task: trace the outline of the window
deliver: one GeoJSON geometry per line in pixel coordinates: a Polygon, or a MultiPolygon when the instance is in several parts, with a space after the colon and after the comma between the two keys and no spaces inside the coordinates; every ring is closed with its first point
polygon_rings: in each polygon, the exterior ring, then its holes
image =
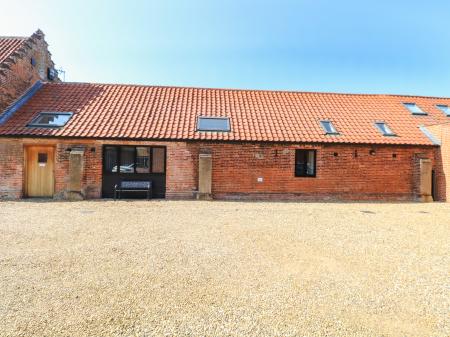
{"type": "Polygon", "coordinates": [[[104,147],[103,171],[106,173],[110,173],[114,174],[118,173],[123,174],[142,174],[165,173],[165,147],[133,146],[117,146],[109,145],[104,147]]]}
{"type": "Polygon", "coordinates": [[[133,147],[121,147],[120,156],[120,173],[135,173],[135,148],[133,147]]]}
{"type": "Polygon", "coordinates": [[[53,81],[57,76],[57,71],[53,68],[47,68],[47,76],[48,80],[53,81]]]}
{"type": "Polygon", "coordinates": [[[443,112],[446,116],[450,117],[450,109],[448,105],[436,105],[437,108],[443,112]]]}
{"type": "Polygon", "coordinates": [[[43,164],[47,163],[48,158],[48,154],[46,153],[38,153],[38,164],[43,164]]]}
{"type": "Polygon", "coordinates": [[[41,112],[38,116],[33,119],[28,125],[28,127],[61,127],[65,125],[73,115],[71,112],[41,112]]]}
{"type": "Polygon", "coordinates": [[[320,123],[326,134],[336,135],[339,134],[336,130],[331,121],[323,120],[324,121],[320,121],[320,123]]]}
{"type": "Polygon", "coordinates": [[[422,110],[421,109],[421,108],[414,103],[403,103],[406,108],[414,115],[427,115],[427,113],[422,110]]]}
{"type": "Polygon", "coordinates": [[[146,147],[136,147],[136,173],[150,173],[150,148],[146,147]]]}
{"type": "Polygon", "coordinates": [[[107,146],[104,149],[104,168],[105,172],[117,172],[118,166],[118,154],[117,147],[107,146]]]}
{"type": "Polygon", "coordinates": [[[395,135],[386,123],[382,122],[376,122],[375,125],[382,134],[384,136],[395,136],[395,135]]]}
{"type": "Polygon", "coordinates": [[[198,117],[197,130],[200,131],[222,132],[229,132],[230,130],[230,122],[228,117],[198,117]]]}
{"type": "Polygon", "coordinates": [[[316,177],[316,150],[299,150],[301,149],[295,151],[295,177],[316,177]]]}

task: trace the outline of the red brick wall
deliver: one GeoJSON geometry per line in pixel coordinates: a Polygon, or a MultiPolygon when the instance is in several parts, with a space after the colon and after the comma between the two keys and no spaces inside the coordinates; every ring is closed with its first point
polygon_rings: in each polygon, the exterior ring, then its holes
{"type": "Polygon", "coordinates": [[[414,200],[418,190],[419,176],[418,166],[419,158],[429,158],[433,160],[435,149],[430,147],[375,146],[321,145],[317,146],[244,144],[240,145],[226,144],[209,146],[201,145],[211,149],[213,154],[213,196],[220,198],[286,198],[314,200],[414,200]],[[295,151],[299,148],[309,148],[317,150],[317,174],[316,178],[308,177],[295,177],[294,173],[295,151]],[[264,182],[258,182],[258,177],[262,178],[264,182]],[[375,150],[374,154],[370,155],[370,150],[375,150]]]}
{"type": "Polygon", "coordinates": [[[0,199],[7,199],[12,198],[14,199],[22,197],[23,183],[23,166],[24,158],[23,147],[20,142],[2,142],[0,139],[0,199]]]}
{"type": "MultiPolygon", "coordinates": [[[[23,153],[23,144],[56,144],[55,183],[56,198],[63,198],[68,187],[69,148],[84,146],[83,195],[87,198],[97,198],[101,196],[102,166],[102,144],[123,144],[161,145],[167,147],[166,195],[168,199],[183,198],[192,198],[197,187],[198,177],[198,151],[207,149],[212,152],[213,172],[212,192],[215,198],[260,199],[339,200],[415,200],[419,182],[418,167],[419,158],[430,158],[434,163],[435,168],[438,172],[441,166],[438,147],[337,145],[309,145],[229,143],[169,142],[149,142],[48,140],[44,139],[22,139],[12,140],[0,139],[0,153],[5,160],[0,160],[0,181],[4,195],[11,192],[11,197],[19,197],[21,192],[23,153]],[[309,148],[317,150],[317,174],[316,178],[294,177],[295,148],[309,148]],[[262,177],[264,182],[257,182],[258,177],[262,177]],[[369,154],[370,150],[375,150],[374,155],[369,154]]],[[[445,196],[445,183],[439,182],[438,191],[442,200],[445,196]]]]}
{"type": "Polygon", "coordinates": [[[441,144],[440,150],[436,154],[436,161],[438,169],[436,173],[437,174],[438,190],[440,194],[440,198],[444,200],[448,200],[450,195],[450,124],[440,124],[442,125],[427,126],[427,129],[433,133],[438,140],[440,140],[441,144]]]}
{"type": "Polygon", "coordinates": [[[11,57],[5,61],[9,68],[4,70],[5,74],[0,76],[0,113],[4,111],[11,103],[21,95],[38,80],[47,80],[47,68],[55,66],[51,59],[51,55],[48,50],[48,46],[44,39],[44,35],[40,33],[34,33],[27,41],[28,47],[24,47],[20,56],[11,57]],[[31,63],[31,58],[35,59],[36,63],[33,67],[31,63]]]}

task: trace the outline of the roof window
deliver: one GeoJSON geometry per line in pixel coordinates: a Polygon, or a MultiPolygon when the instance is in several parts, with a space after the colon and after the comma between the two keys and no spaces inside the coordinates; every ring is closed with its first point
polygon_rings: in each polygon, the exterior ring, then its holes
{"type": "Polygon", "coordinates": [[[394,134],[393,132],[385,122],[376,122],[375,125],[382,134],[384,136],[396,136],[395,132],[394,134]]]}
{"type": "Polygon", "coordinates": [[[414,115],[427,115],[427,113],[422,110],[419,106],[414,103],[403,103],[404,106],[414,115]]]}
{"type": "Polygon", "coordinates": [[[26,126],[31,127],[44,127],[55,128],[64,126],[69,120],[73,114],[72,112],[42,112],[38,115],[26,126]]]}
{"type": "Polygon", "coordinates": [[[230,121],[228,117],[209,117],[199,116],[198,119],[197,127],[197,131],[212,132],[230,132],[230,121]]]}
{"type": "Polygon", "coordinates": [[[435,106],[437,107],[437,108],[443,112],[444,112],[444,114],[448,117],[450,117],[450,109],[448,105],[443,105],[439,104],[435,106]]]}
{"type": "Polygon", "coordinates": [[[326,134],[334,135],[338,135],[339,134],[336,130],[331,121],[325,120],[321,120],[320,123],[326,134]]]}

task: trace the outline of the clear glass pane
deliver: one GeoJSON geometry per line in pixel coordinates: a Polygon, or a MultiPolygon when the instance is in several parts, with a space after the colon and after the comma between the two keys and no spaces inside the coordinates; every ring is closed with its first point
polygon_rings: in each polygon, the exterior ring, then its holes
{"type": "Polygon", "coordinates": [[[153,148],[152,165],[152,172],[155,173],[164,173],[165,169],[165,149],[163,148],[153,148]]]}
{"type": "Polygon", "coordinates": [[[199,117],[198,120],[198,130],[201,131],[230,131],[229,120],[228,118],[217,118],[199,117]]]}
{"type": "Polygon", "coordinates": [[[135,149],[134,147],[121,147],[120,169],[121,174],[122,173],[134,173],[135,171],[134,169],[135,165],[134,161],[135,149]]]}
{"type": "Polygon", "coordinates": [[[61,126],[65,125],[70,118],[71,116],[67,114],[41,114],[34,124],[48,125],[51,126],[61,126]]]}
{"type": "Polygon", "coordinates": [[[411,113],[420,114],[424,114],[424,112],[420,109],[419,105],[418,107],[415,103],[404,103],[405,106],[409,109],[411,113]]]}
{"type": "Polygon", "coordinates": [[[315,169],[315,164],[314,151],[308,151],[307,162],[306,174],[309,175],[314,175],[315,169]]]}
{"type": "Polygon", "coordinates": [[[448,116],[450,116],[450,108],[446,105],[437,105],[438,108],[442,111],[448,116]]]}
{"type": "Polygon", "coordinates": [[[150,171],[150,148],[146,147],[136,147],[136,172],[139,173],[149,173],[150,171]]]}
{"type": "Polygon", "coordinates": [[[104,170],[107,172],[117,172],[118,167],[117,166],[117,158],[118,160],[117,153],[117,148],[115,147],[105,147],[104,162],[104,170]]]}

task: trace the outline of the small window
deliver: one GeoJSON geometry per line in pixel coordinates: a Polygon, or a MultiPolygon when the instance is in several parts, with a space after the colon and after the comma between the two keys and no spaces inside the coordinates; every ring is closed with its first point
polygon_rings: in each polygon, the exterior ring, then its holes
{"type": "Polygon", "coordinates": [[[376,122],[375,124],[378,129],[382,134],[384,136],[395,136],[395,135],[386,123],[382,122],[376,122]]]}
{"type": "Polygon", "coordinates": [[[448,105],[436,105],[437,108],[443,112],[446,116],[450,117],[450,109],[448,105]]]}
{"type": "Polygon", "coordinates": [[[65,125],[69,120],[72,116],[72,113],[68,112],[41,112],[38,116],[31,121],[27,126],[30,127],[61,127],[65,125]]]}
{"type": "Polygon", "coordinates": [[[230,122],[228,117],[198,117],[197,131],[223,132],[229,132],[230,130],[230,122]]]}
{"type": "Polygon", "coordinates": [[[38,164],[43,164],[47,163],[48,158],[48,154],[46,153],[38,153],[38,164]]]}
{"type": "Polygon", "coordinates": [[[57,76],[57,71],[53,68],[47,68],[47,76],[48,80],[53,81],[57,76]]]}
{"type": "Polygon", "coordinates": [[[301,149],[295,151],[295,177],[316,177],[316,150],[299,150],[301,149]]]}
{"type": "Polygon", "coordinates": [[[330,121],[322,120],[324,121],[320,121],[321,125],[324,130],[326,134],[335,135],[339,134],[336,130],[331,121],[330,121]]]}
{"type": "Polygon", "coordinates": [[[425,112],[418,106],[414,103],[403,103],[406,108],[414,115],[427,115],[427,113],[425,112]]]}
{"type": "Polygon", "coordinates": [[[30,60],[31,65],[34,66],[36,65],[36,61],[35,58],[32,57],[30,60]]]}

